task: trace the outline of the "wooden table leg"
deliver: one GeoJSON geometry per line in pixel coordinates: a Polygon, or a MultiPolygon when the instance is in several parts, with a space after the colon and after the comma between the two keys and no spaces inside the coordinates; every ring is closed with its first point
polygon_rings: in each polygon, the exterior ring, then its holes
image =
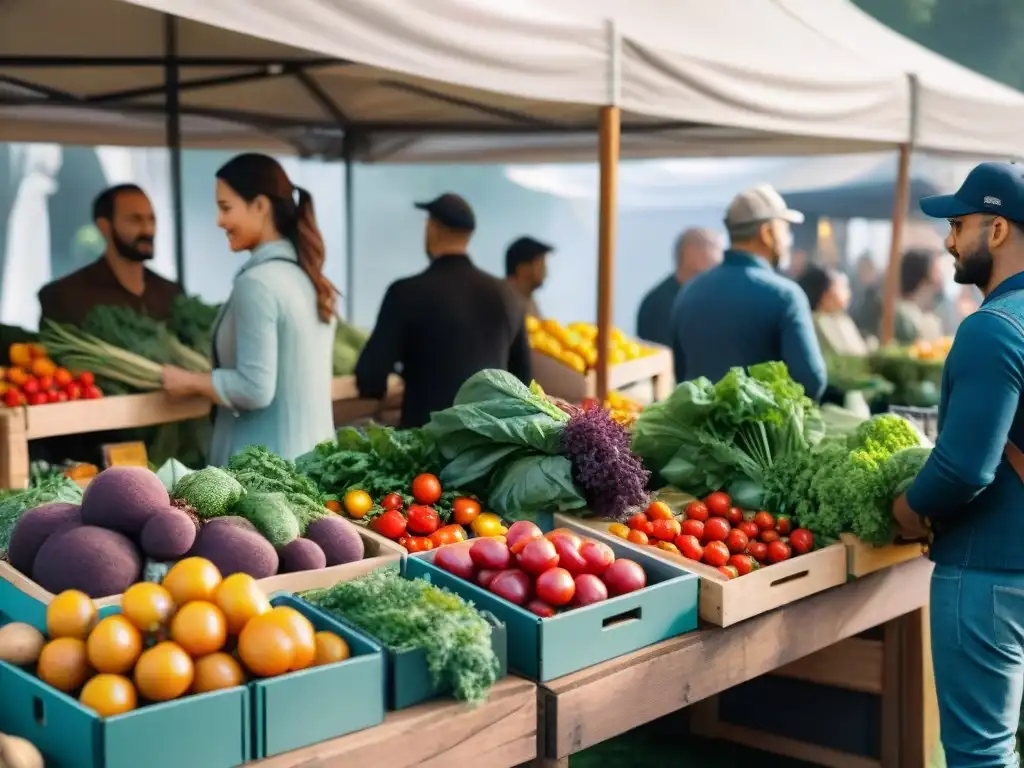
{"type": "Polygon", "coordinates": [[[887,768],[926,768],[938,744],[937,707],[931,658],[927,607],[913,611],[886,624],[883,655],[882,734],[882,767],[887,768]]]}

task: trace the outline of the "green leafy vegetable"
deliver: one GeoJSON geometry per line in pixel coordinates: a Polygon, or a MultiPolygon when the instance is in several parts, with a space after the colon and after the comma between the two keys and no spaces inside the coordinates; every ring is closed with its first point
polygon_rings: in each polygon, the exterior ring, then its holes
{"type": "Polygon", "coordinates": [[[482,702],[496,680],[500,665],[491,645],[490,625],[472,605],[458,596],[420,579],[402,579],[396,566],[385,566],[356,579],[340,583],[328,588],[308,591],[301,596],[314,605],[355,625],[375,637],[391,650],[424,649],[429,670],[436,684],[450,686],[455,698],[475,703],[482,702]]]}
{"type": "Polygon", "coordinates": [[[232,508],[232,514],[242,517],[252,523],[260,533],[265,538],[276,548],[285,546],[300,535],[300,525],[284,493],[271,493],[257,492],[245,494],[232,508]]]}
{"type": "Polygon", "coordinates": [[[231,514],[231,508],[245,494],[245,489],[232,475],[217,467],[207,467],[196,472],[186,475],[178,480],[172,492],[172,497],[185,501],[195,509],[201,518],[208,519],[231,514]]]}
{"type": "Polygon", "coordinates": [[[202,372],[211,370],[209,359],[186,346],[162,323],[127,307],[117,306],[95,306],[87,315],[82,327],[85,332],[105,342],[136,353],[156,363],[175,365],[189,370],[202,372]]]}
{"type": "Polygon", "coordinates": [[[193,350],[208,358],[211,354],[213,341],[212,336],[213,327],[220,309],[220,305],[207,305],[198,297],[181,294],[173,300],[168,327],[181,341],[193,350]]]}
{"type": "Polygon", "coordinates": [[[303,534],[310,523],[329,514],[324,505],[324,497],[314,481],[298,470],[296,464],[272,453],[262,446],[249,446],[229,459],[228,471],[248,492],[279,493],[284,496],[299,524],[300,530],[303,534]]]}

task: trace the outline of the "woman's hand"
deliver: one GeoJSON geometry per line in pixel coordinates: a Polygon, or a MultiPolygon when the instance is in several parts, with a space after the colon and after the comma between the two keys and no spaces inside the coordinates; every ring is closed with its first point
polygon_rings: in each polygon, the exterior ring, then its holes
{"type": "Polygon", "coordinates": [[[164,391],[170,396],[176,398],[183,398],[197,394],[196,378],[198,374],[173,366],[167,365],[162,368],[162,381],[164,391]]]}
{"type": "Polygon", "coordinates": [[[893,502],[892,514],[897,524],[900,537],[907,541],[915,541],[926,539],[928,535],[928,530],[922,517],[912,509],[906,499],[906,495],[902,494],[893,502]]]}

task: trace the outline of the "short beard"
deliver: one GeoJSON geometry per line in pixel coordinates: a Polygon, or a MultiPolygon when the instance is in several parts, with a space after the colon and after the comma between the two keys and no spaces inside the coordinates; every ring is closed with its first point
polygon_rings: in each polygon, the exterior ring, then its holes
{"type": "Polygon", "coordinates": [[[120,256],[128,260],[139,263],[148,261],[154,259],[153,239],[146,237],[138,237],[134,242],[129,243],[121,239],[119,235],[115,232],[112,237],[112,239],[115,249],[120,256]],[[150,251],[147,253],[143,252],[138,249],[139,243],[150,243],[150,251]]]}
{"type": "MultiPolygon", "coordinates": [[[[974,285],[983,291],[987,288],[991,280],[994,266],[992,254],[986,243],[982,240],[971,254],[960,254],[954,263],[954,282],[963,285],[974,285]]],[[[954,257],[958,255],[953,251],[954,257]]]]}

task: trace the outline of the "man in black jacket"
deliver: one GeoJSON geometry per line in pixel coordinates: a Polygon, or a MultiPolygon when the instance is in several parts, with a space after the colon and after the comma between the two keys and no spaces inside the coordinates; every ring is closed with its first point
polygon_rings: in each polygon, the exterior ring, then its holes
{"type": "Polygon", "coordinates": [[[531,379],[529,350],[522,305],[502,281],[474,266],[466,252],[475,226],[475,214],[463,198],[449,192],[428,203],[419,203],[415,206],[427,212],[425,246],[430,265],[421,273],[392,283],[385,294],[376,324],[356,366],[356,380],[361,397],[383,398],[389,373],[400,372],[406,384],[400,426],[406,428],[424,425],[432,412],[450,407],[460,386],[472,375],[487,368],[507,370],[528,384],[531,379]]]}

